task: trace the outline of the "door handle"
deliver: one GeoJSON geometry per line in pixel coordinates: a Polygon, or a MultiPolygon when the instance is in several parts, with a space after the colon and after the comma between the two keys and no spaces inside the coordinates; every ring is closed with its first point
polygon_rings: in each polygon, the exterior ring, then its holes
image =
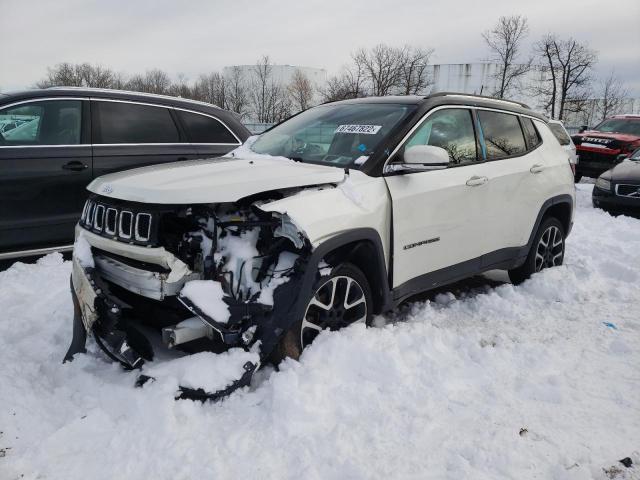
{"type": "Polygon", "coordinates": [[[546,168],[543,165],[539,164],[535,164],[530,168],[530,172],[535,174],[540,173],[546,168]]]}
{"type": "Polygon", "coordinates": [[[478,186],[486,184],[489,180],[486,176],[474,176],[472,177],[466,181],[466,185],[469,186],[478,186]]]}
{"type": "Polygon", "coordinates": [[[88,168],[88,165],[83,163],[79,161],[71,161],[66,164],[62,165],[62,169],[74,171],[80,171],[84,170],[88,168]]]}

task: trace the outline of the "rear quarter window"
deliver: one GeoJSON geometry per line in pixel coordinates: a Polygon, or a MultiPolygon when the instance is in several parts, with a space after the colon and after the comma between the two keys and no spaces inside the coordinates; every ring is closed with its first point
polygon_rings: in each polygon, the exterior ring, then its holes
{"type": "Polygon", "coordinates": [[[193,143],[234,144],[239,144],[239,142],[226,126],[216,119],[205,115],[185,111],[175,110],[186,131],[189,141],[193,143]]]}
{"type": "Polygon", "coordinates": [[[563,146],[570,144],[570,138],[567,134],[562,126],[558,124],[553,123],[549,123],[548,125],[550,129],[559,142],[563,146]]]}
{"type": "Polygon", "coordinates": [[[520,118],[527,145],[529,150],[536,148],[542,141],[540,135],[535,126],[533,121],[529,118],[525,117],[520,118]]]}

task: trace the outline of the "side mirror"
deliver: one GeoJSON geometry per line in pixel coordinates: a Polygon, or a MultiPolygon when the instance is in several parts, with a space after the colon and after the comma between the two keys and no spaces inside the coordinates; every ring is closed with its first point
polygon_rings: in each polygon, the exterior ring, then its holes
{"type": "Polygon", "coordinates": [[[582,133],[588,129],[588,126],[587,125],[583,125],[579,127],[578,133],[582,133]]]}
{"type": "Polygon", "coordinates": [[[416,145],[408,148],[404,151],[402,166],[408,169],[415,170],[434,170],[447,168],[449,161],[449,154],[444,148],[428,145],[416,145]]]}

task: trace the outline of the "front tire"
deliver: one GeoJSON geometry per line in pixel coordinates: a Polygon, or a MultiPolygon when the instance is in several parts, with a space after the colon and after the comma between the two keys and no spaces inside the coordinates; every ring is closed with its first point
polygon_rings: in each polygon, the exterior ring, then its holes
{"type": "Polygon", "coordinates": [[[537,273],[543,269],[562,265],[564,256],[565,246],[565,234],[563,226],[557,218],[553,217],[547,217],[541,224],[534,238],[531,248],[523,265],[517,268],[508,271],[509,277],[512,283],[517,285],[529,278],[533,273],[537,273]]]}
{"type": "Polygon", "coordinates": [[[373,310],[372,294],[368,281],[360,269],[349,263],[344,263],[333,269],[330,275],[321,277],[314,285],[303,316],[283,337],[276,348],[272,357],[274,363],[278,363],[287,356],[298,360],[303,349],[309,345],[322,330],[337,330],[359,322],[371,325],[373,310]]]}

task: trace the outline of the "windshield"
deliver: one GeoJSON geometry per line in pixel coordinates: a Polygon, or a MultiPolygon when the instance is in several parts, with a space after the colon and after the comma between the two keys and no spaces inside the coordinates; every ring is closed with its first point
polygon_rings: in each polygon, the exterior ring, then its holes
{"type": "Polygon", "coordinates": [[[416,105],[400,104],[370,104],[322,105],[306,111],[262,134],[250,147],[254,153],[282,156],[305,162],[330,164],[338,166],[360,166],[383,145],[382,140],[403,120],[416,109],[416,105]]]}
{"type": "Polygon", "coordinates": [[[609,119],[604,121],[595,127],[594,130],[604,132],[610,132],[631,134],[640,136],[640,119],[621,119],[609,119]]]}

